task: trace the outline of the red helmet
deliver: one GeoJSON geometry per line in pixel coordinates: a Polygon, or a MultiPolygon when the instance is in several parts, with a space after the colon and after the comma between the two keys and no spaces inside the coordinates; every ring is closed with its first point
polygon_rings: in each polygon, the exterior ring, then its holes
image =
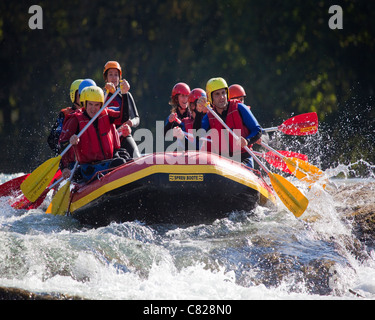
{"type": "Polygon", "coordinates": [[[199,88],[194,88],[190,93],[188,98],[188,102],[194,102],[202,96],[207,97],[206,93],[203,89],[199,88]]]}
{"type": "Polygon", "coordinates": [[[190,95],[190,88],[186,83],[180,82],[175,85],[172,90],[172,97],[178,94],[190,95]]]}
{"type": "Polygon", "coordinates": [[[240,98],[238,97],[246,96],[246,93],[244,89],[241,85],[235,84],[234,84],[229,87],[229,99],[240,98]]]}

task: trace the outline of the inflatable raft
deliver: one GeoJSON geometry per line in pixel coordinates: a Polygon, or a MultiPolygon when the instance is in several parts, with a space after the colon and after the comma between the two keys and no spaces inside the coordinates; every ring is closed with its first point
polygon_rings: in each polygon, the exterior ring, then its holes
{"type": "Polygon", "coordinates": [[[190,224],[209,223],[221,218],[226,217],[232,212],[242,210],[249,211],[259,204],[264,205],[275,202],[274,192],[257,172],[248,168],[241,164],[221,157],[215,154],[191,151],[180,153],[157,153],[144,156],[119,167],[91,182],[84,185],[77,184],[72,191],[69,213],[82,223],[94,226],[103,226],[112,222],[139,221],[149,224],[167,223],[172,224],[190,224]]]}

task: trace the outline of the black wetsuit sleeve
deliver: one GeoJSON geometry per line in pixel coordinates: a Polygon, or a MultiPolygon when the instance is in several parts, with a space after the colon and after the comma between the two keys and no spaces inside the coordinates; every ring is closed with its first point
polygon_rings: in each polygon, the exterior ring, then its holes
{"type": "Polygon", "coordinates": [[[47,142],[52,151],[58,154],[60,150],[58,142],[59,142],[59,138],[61,133],[62,126],[64,119],[64,113],[60,112],[53,126],[47,139],[47,142]]]}
{"type": "Polygon", "coordinates": [[[256,135],[251,138],[246,139],[246,140],[248,143],[248,145],[252,145],[253,144],[257,141],[262,137],[262,131],[260,130],[256,135]]]}
{"type": "Polygon", "coordinates": [[[132,123],[132,127],[136,127],[139,125],[140,121],[140,119],[138,111],[133,97],[130,92],[127,95],[128,104],[129,116],[129,121],[130,119],[132,123]]]}

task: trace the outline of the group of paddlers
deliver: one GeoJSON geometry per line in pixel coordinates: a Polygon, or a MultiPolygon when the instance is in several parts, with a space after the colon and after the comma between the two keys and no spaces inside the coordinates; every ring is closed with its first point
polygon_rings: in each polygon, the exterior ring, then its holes
{"type": "MultiPolygon", "coordinates": [[[[62,158],[60,165],[64,177],[68,178],[75,164],[79,163],[78,178],[88,182],[98,172],[116,167],[141,156],[131,131],[140,124],[140,119],[136,105],[130,91],[129,82],[122,78],[122,69],[118,61],[109,61],[104,65],[103,76],[105,83],[104,90],[91,79],[76,79],[70,86],[70,97],[73,106],[61,110],[48,138],[48,144],[57,155],[70,144],[73,146],[62,158]],[[80,131],[89,123],[92,118],[96,120],[80,135],[80,131]]],[[[202,149],[222,155],[234,156],[235,152],[239,155],[238,159],[249,167],[253,167],[253,160],[249,154],[244,148],[261,141],[262,129],[248,106],[244,104],[246,93],[242,86],[236,84],[229,86],[223,78],[217,77],[208,80],[205,90],[198,88],[191,90],[187,83],[179,82],[173,87],[169,104],[172,108],[170,114],[165,122],[164,133],[172,130],[173,136],[182,141],[185,149],[202,149]],[[220,132],[225,132],[222,121],[232,130],[238,133],[240,139],[236,140],[220,132]],[[196,131],[201,129],[207,132],[207,137],[203,141],[195,135],[196,131]]]]}

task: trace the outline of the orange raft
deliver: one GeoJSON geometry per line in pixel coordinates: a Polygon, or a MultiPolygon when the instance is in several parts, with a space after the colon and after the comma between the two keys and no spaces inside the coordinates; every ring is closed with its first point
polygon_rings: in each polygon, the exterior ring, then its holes
{"type": "Polygon", "coordinates": [[[227,217],[231,212],[244,210],[247,212],[255,208],[258,204],[265,205],[275,202],[275,196],[272,189],[255,170],[251,170],[237,162],[210,153],[190,151],[184,152],[156,153],[144,156],[119,167],[87,184],[76,184],[72,191],[69,211],[71,215],[82,223],[94,226],[103,226],[113,222],[139,221],[148,224],[166,223],[171,224],[191,224],[210,223],[217,219],[227,217]]]}

